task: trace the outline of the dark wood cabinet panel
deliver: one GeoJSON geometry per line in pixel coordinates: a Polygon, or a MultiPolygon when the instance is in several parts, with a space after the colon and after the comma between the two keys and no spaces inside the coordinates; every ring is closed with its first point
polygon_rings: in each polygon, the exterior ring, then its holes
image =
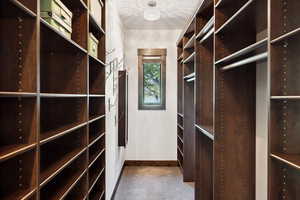
{"type": "Polygon", "coordinates": [[[127,92],[128,91],[127,84],[127,74],[126,70],[122,71],[119,71],[118,85],[119,83],[118,92],[118,142],[119,146],[124,146],[125,148],[128,142],[128,121],[127,115],[128,117],[128,112],[127,97],[128,99],[127,92]]]}

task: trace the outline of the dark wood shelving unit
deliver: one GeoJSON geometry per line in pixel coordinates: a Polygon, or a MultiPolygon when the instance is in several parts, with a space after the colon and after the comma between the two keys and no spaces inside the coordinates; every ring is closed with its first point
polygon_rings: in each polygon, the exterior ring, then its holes
{"type": "Polygon", "coordinates": [[[279,2],[274,1],[270,2],[270,25],[271,23],[270,32],[271,38],[270,51],[271,55],[270,64],[271,90],[270,116],[269,147],[270,156],[269,159],[269,193],[270,199],[278,200],[281,199],[298,199],[300,195],[299,183],[300,185],[300,149],[299,144],[300,140],[298,123],[300,115],[300,105],[299,98],[300,94],[299,79],[300,71],[296,68],[300,60],[298,55],[300,40],[300,22],[299,13],[300,3],[297,1],[284,0],[279,2]]]}
{"type": "MultiPolygon", "coordinates": [[[[269,69],[269,59],[275,63],[272,72],[275,77],[272,81],[274,87],[271,99],[275,107],[275,102],[298,101],[297,86],[298,78],[290,79],[290,88],[283,95],[282,87],[289,88],[281,80],[283,76],[281,71],[285,68],[278,68],[278,63],[282,63],[288,53],[291,57],[291,65],[297,66],[296,56],[297,48],[297,39],[293,44],[289,44],[289,50],[283,48],[284,43],[287,38],[295,38],[300,24],[296,18],[296,11],[299,7],[299,3],[292,8],[294,12],[290,17],[291,22],[286,30],[276,29],[273,38],[269,36],[268,17],[268,5],[279,10],[274,13],[274,27],[278,27],[278,18],[282,17],[284,9],[277,4],[287,5],[282,2],[270,3],[266,0],[259,1],[247,0],[236,1],[230,0],[203,0],[181,35],[177,43],[178,51],[178,111],[183,107],[184,122],[181,126],[181,115],[177,115],[178,160],[182,159],[184,164],[186,152],[180,152],[181,138],[186,138],[191,126],[195,132],[195,173],[193,178],[195,182],[195,199],[209,200],[216,199],[255,199],[256,175],[255,177],[256,148],[255,144],[256,140],[256,68],[264,68],[269,69]],[[189,44],[195,39],[193,47],[189,44]],[[179,91],[183,90],[183,98],[179,91]],[[190,26],[195,27],[192,32],[190,26]],[[183,89],[179,87],[183,84],[183,89]]],[[[270,160],[275,160],[282,165],[297,168],[298,155],[287,156],[277,150],[272,152],[270,160]]],[[[277,116],[274,120],[274,129],[270,134],[278,136],[274,144],[278,145],[280,127],[279,118],[281,109],[270,116],[277,116]]],[[[276,193],[272,199],[279,199],[280,193],[276,193]]],[[[298,108],[294,107],[289,111],[296,113],[298,108]]],[[[295,68],[289,73],[297,74],[297,69],[295,68]]],[[[295,189],[293,185],[293,197],[296,197],[295,189]]],[[[184,140],[184,148],[187,140],[184,140]]],[[[185,167],[183,163],[183,172],[185,167]]]]}
{"type": "Polygon", "coordinates": [[[209,133],[210,135],[214,135],[214,76],[215,72],[214,67],[214,38],[212,37],[214,33],[214,8],[212,0],[205,0],[199,9],[197,15],[195,16],[196,22],[197,41],[195,45],[196,53],[196,65],[195,74],[196,78],[195,85],[195,127],[196,135],[195,168],[195,199],[197,200],[204,199],[209,200],[213,199],[213,164],[214,140],[205,133],[209,133]]]}
{"type": "Polygon", "coordinates": [[[193,125],[195,116],[194,113],[194,96],[195,64],[195,50],[196,32],[195,30],[196,22],[194,19],[189,25],[183,36],[177,44],[178,62],[178,99],[177,130],[177,154],[179,166],[181,167],[183,175],[183,181],[190,182],[194,181],[195,143],[195,133],[193,125]]]}
{"type": "Polygon", "coordinates": [[[68,38],[54,28],[41,18],[40,10],[41,0],[7,0],[0,2],[0,58],[2,62],[2,72],[0,76],[0,118],[3,122],[0,131],[0,176],[6,180],[0,183],[0,199],[7,200],[64,200],[105,199],[105,66],[105,31],[106,1],[103,0],[102,15],[102,26],[98,25],[90,13],[88,0],[61,0],[69,10],[73,13],[71,38],[68,38]],[[88,36],[91,31],[99,39],[98,58],[88,55],[88,36]],[[94,185],[88,184],[94,180],[94,185]],[[97,182],[93,179],[98,176],[97,182]]]}

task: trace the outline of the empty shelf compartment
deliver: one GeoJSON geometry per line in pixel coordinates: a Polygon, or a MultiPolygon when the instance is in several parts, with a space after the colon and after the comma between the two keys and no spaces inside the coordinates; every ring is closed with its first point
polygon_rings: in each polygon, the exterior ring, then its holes
{"type": "Polygon", "coordinates": [[[274,40],[283,37],[287,36],[290,33],[296,30],[299,32],[300,25],[299,14],[300,5],[298,1],[290,0],[286,0],[284,1],[272,1],[271,6],[271,39],[274,40]]]}
{"type": "Polygon", "coordinates": [[[90,107],[89,105],[89,118],[90,120],[101,116],[105,115],[105,98],[101,98],[93,97],[88,100],[90,100],[89,103],[90,107]]]}
{"type": "Polygon", "coordinates": [[[86,98],[75,98],[41,98],[41,140],[43,140],[61,133],[62,132],[75,127],[80,124],[84,123],[86,120],[86,114],[87,110],[86,105],[86,98]]]}
{"type": "Polygon", "coordinates": [[[87,138],[86,127],[82,128],[57,139],[45,144],[41,146],[40,153],[40,157],[41,161],[40,162],[41,180],[42,184],[50,180],[58,173],[62,170],[74,160],[81,155],[87,146],[86,141],[87,138]]]}
{"type": "Polygon", "coordinates": [[[95,182],[96,181],[97,181],[104,171],[105,167],[105,154],[100,154],[102,155],[98,157],[94,163],[93,162],[89,169],[89,187],[93,187],[92,186],[95,182]]]}
{"type": "Polygon", "coordinates": [[[1,63],[0,86],[0,92],[29,92],[34,93],[37,89],[37,76],[36,78],[37,70],[37,47],[36,42],[37,36],[36,19],[26,15],[10,1],[1,1],[0,6],[0,55],[1,63]]]}
{"type": "Polygon", "coordinates": [[[37,136],[36,127],[36,119],[37,115],[36,108],[36,98],[0,98],[0,119],[2,123],[0,130],[0,161],[8,158],[19,153],[29,149],[33,148],[36,142],[36,134],[37,136]]]}
{"type": "Polygon", "coordinates": [[[41,188],[40,195],[41,195],[41,199],[50,200],[54,200],[61,199],[67,195],[69,191],[69,189],[74,183],[78,181],[83,174],[85,170],[86,158],[87,160],[86,154],[82,154],[82,155],[78,157],[75,161],[65,168],[59,173],[49,182],[41,188]]]}
{"type": "Polygon", "coordinates": [[[106,79],[105,74],[105,66],[104,66],[98,62],[97,62],[93,59],[89,59],[89,70],[90,68],[89,77],[89,84],[90,94],[97,94],[104,95],[105,93],[105,83],[106,79]]]}
{"type": "Polygon", "coordinates": [[[105,173],[106,172],[102,173],[100,177],[93,187],[91,189],[90,187],[89,199],[92,200],[102,200],[106,197],[104,197],[105,189],[105,173]]]}
{"type": "Polygon", "coordinates": [[[0,200],[15,200],[24,198],[25,196],[29,195],[35,191],[37,186],[36,181],[37,165],[36,167],[37,160],[36,156],[36,152],[37,151],[33,150],[19,155],[18,156],[0,163],[0,176],[2,180],[0,184],[0,200]]]}
{"type": "Polygon", "coordinates": [[[102,137],[94,143],[92,143],[89,147],[89,163],[90,163],[94,162],[96,158],[97,158],[102,155],[100,154],[105,154],[105,137],[102,137]]]}
{"type": "Polygon", "coordinates": [[[105,134],[105,117],[102,118],[93,122],[89,124],[89,141],[90,139],[89,143],[93,143],[92,142],[105,134]]]}
{"type": "Polygon", "coordinates": [[[300,76],[300,71],[299,67],[300,62],[300,58],[297,52],[299,52],[300,48],[299,49],[300,41],[300,35],[297,35],[297,37],[291,38],[271,46],[271,72],[272,76],[271,81],[272,87],[271,96],[300,96],[300,81],[298,77],[300,76]]]}
{"type": "Polygon", "coordinates": [[[69,192],[65,197],[64,200],[81,200],[85,199],[87,192],[87,175],[85,174],[84,176],[80,178],[80,180],[76,184],[69,192]]]}

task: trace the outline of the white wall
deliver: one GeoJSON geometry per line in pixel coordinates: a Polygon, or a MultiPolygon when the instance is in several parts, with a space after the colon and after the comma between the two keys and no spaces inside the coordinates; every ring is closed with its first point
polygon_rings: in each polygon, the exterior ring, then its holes
{"type": "Polygon", "coordinates": [[[126,30],[125,39],[125,63],[129,70],[129,143],[126,152],[126,160],[176,160],[177,136],[177,117],[177,59],[176,61],[177,55],[176,42],[180,34],[181,30],[126,30]],[[138,64],[137,49],[139,48],[167,48],[166,83],[166,110],[162,111],[138,111],[138,64]]]}
{"type": "MultiPolygon", "coordinates": [[[[106,105],[107,109],[106,118],[106,199],[110,199],[115,186],[121,171],[125,158],[125,153],[124,148],[118,147],[118,127],[116,123],[115,123],[118,111],[117,104],[109,106],[107,102],[113,103],[117,96],[117,93],[113,94],[113,74],[107,75],[106,88],[106,105]]],[[[116,0],[107,0],[107,10],[108,10],[106,18],[107,19],[106,26],[106,32],[107,40],[106,47],[107,51],[115,50],[112,54],[108,55],[107,58],[106,63],[108,63],[117,57],[122,58],[124,54],[124,35],[123,26],[119,17],[118,12],[116,8],[116,0]]]]}

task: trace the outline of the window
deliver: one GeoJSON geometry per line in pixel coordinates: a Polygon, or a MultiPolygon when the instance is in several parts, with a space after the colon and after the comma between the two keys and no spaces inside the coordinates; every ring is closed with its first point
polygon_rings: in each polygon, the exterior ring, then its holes
{"type": "Polygon", "coordinates": [[[139,65],[139,110],[165,110],[165,100],[166,66],[166,49],[138,49],[139,65]]]}

